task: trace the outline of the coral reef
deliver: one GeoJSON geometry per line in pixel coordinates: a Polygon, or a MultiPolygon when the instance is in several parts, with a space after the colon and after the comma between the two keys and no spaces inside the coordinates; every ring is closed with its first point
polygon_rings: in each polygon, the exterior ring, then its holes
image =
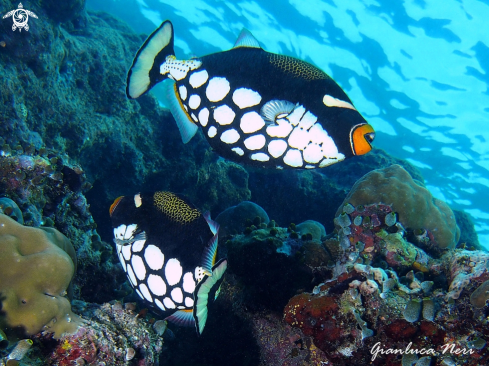
{"type": "Polygon", "coordinates": [[[75,265],[70,254],[74,255],[73,249],[68,239],[53,228],[48,231],[24,226],[0,213],[0,287],[2,310],[0,317],[0,327],[9,337],[22,336],[31,336],[41,331],[46,332],[52,332],[57,339],[64,334],[75,332],[82,322],[80,318],[71,311],[70,303],[66,297],[68,287],[75,270],[75,265]]]}
{"type": "Polygon", "coordinates": [[[269,218],[266,212],[258,205],[249,201],[242,201],[238,205],[230,207],[225,210],[218,215],[215,220],[220,224],[220,236],[223,238],[231,234],[237,234],[243,232],[245,228],[250,226],[255,223],[257,227],[262,223],[266,225],[270,222],[269,218]]]}
{"type": "MultiPolygon", "coordinates": [[[[457,225],[453,211],[443,202],[433,197],[429,191],[411,177],[407,171],[397,164],[370,172],[356,182],[352,189],[343,202],[349,203],[355,206],[367,203],[383,203],[392,206],[393,211],[399,215],[399,220],[405,228],[416,230],[425,229],[431,232],[438,248],[454,248],[460,237],[460,230],[457,225]]],[[[337,215],[341,212],[337,211],[337,215]]]]}
{"type": "Polygon", "coordinates": [[[48,336],[40,336],[36,338],[40,351],[46,360],[47,365],[65,366],[74,365],[111,365],[115,366],[130,365],[150,366],[158,364],[158,356],[162,349],[163,341],[151,328],[151,324],[132,310],[125,309],[120,301],[101,305],[91,304],[83,304],[82,315],[90,320],[73,335],[65,336],[55,342],[48,336]]]}

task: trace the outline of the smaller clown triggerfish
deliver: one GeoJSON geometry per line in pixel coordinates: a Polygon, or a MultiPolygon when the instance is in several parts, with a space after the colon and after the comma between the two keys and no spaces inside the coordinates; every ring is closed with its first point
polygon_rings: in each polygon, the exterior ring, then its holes
{"type": "Polygon", "coordinates": [[[110,211],[118,257],[130,283],[140,297],[162,312],[166,319],[180,325],[195,326],[198,334],[202,334],[207,318],[208,308],[216,298],[227,266],[227,260],[221,259],[216,263],[219,224],[211,220],[208,213],[203,214],[184,198],[169,192],[157,192],[153,194],[137,194],[132,197],[118,197],[111,206],[110,211]]]}
{"type": "Polygon", "coordinates": [[[325,73],[309,63],[291,57],[265,52],[249,31],[243,30],[231,50],[188,60],[177,60],[174,54],[174,36],[172,23],[166,20],[147,39],[137,53],[128,74],[126,92],[128,98],[137,98],[151,89],[154,85],[167,78],[175,82],[166,84],[169,107],[178,125],[183,141],[188,142],[200,126],[213,149],[220,155],[235,162],[275,168],[322,168],[341,161],[348,157],[369,153],[375,133],[373,129],[356,109],[344,91],[325,73]]]}

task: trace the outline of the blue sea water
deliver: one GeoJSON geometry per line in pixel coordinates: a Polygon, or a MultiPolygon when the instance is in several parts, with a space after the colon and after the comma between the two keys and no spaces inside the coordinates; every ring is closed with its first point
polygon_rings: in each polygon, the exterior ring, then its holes
{"type": "Polygon", "coordinates": [[[107,11],[131,25],[136,32],[149,34],[164,20],[169,19],[174,23],[176,55],[181,59],[230,49],[243,26],[249,29],[267,51],[293,56],[311,62],[332,76],[348,94],[356,107],[377,131],[375,145],[394,156],[405,159],[420,169],[432,194],[448,203],[452,208],[461,209],[470,214],[474,220],[481,244],[489,248],[489,25],[489,0],[414,0],[410,1],[374,0],[268,0],[256,1],[184,0],[109,0],[105,1],[87,0],[88,9],[107,11]]]}

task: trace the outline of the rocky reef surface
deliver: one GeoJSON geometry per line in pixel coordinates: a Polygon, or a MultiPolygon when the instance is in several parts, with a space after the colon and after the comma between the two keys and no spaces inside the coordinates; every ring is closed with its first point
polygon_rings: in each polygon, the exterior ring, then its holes
{"type": "MultiPolygon", "coordinates": [[[[199,133],[184,146],[171,116],[150,94],[130,102],[125,96],[125,74],[144,36],[135,34],[126,25],[107,14],[86,11],[82,0],[57,3],[51,1],[29,4],[29,9],[38,15],[28,32],[12,32],[7,21],[0,22],[0,93],[0,210],[3,224],[17,221],[15,235],[19,242],[0,236],[0,364],[43,365],[345,365],[352,364],[423,365],[488,365],[487,290],[489,286],[488,254],[481,248],[469,216],[432,197],[416,168],[379,150],[318,171],[277,171],[250,169],[218,158],[199,133]],[[199,209],[209,210],[221,225],[220,254],[229,258],[229,268],[204,336],[197,338],[193,329],[165,325],[133,294],[114,252],[108,208],[116,196],[166,189],[186,195],[199,209]],[[22,229],[46,233],[53,243],[37,250],[55,276],[11,264],[32,244],[22,229]],[[55,250],[62,237],[69,241],[74,254],[55,250]],[[408,348],[433,352],[415,355],[386,352],[408,348]],[[57,299],[48,305],[43,302],[48,294],[57,299]],[[49,319],[40,316],[43,306],[49,311],[49,319]],[[55,329],[68,329],[64,335],[51,333],[55,329]],[[56,265],[61,257],[72,265],[56,265]],[[9,300],[16,296],[21,300],[14,304],[9,300]],[[9,276],[16,281],[2,281],[9,276]]],[[[0,0],[1,8],[8,9],[12,4],[0,0]]]]}

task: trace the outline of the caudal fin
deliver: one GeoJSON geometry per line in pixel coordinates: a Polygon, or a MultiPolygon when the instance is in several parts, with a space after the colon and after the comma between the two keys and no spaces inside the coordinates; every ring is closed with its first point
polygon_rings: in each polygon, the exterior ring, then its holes
{"type": "Polygon", "coordinates": [[[208,313],[208,309],[212,304],[216,298],[219,291],[220,285],[223,279],[223,276],[227,268],[227,259],[220,259],[212,269],[212,276],[210,277],[206,275],[197,285],[194,292],[194,302],[193,315],[195,322],[196,330],[199,335],[201,335],[204,329],[207,319],[208,313]]]}
{"type": "Polygon", "coordinates": [[[165,60],[167,56],[174,55],[174,40],[173,27],[170,21],[165,21],[148,37],[137,53],[127,76],[126,93],[127,97],[131,99],[137,98],[150,90],[153,86],[162,81],[166,77],[160,74],[160,66],[165,60]]]}

